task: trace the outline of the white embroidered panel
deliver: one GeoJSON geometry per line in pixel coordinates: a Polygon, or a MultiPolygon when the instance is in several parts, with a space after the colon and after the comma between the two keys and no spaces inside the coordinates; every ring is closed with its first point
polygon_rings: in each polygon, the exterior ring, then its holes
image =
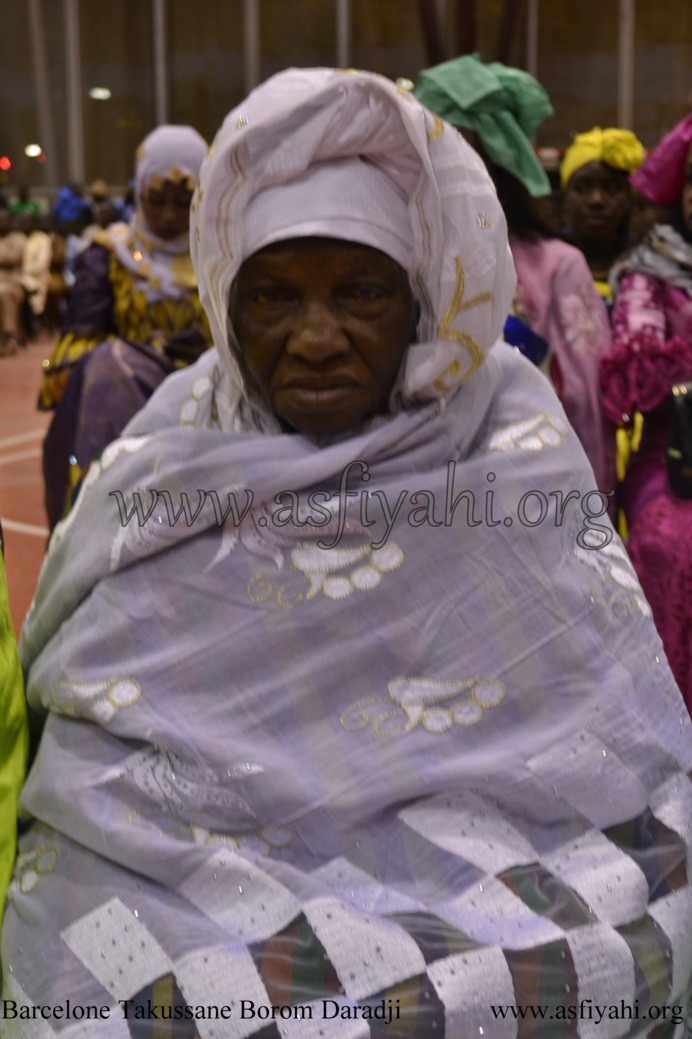
{"type": "Polygon", "coordinates": [[[462,858],[488,873],[497,873],[512,867],[537,861],[538,855],[528,840],[521,835],[503,814],[488,801],[469,791],[431,799],[401,811],[398,816],[411,828],[433,843],[462,858]]]}
{"type": "Polygon", "coordinates": [[[633,860],[598,831],[591,830],[572,841],[563,845],[557,851],[540,856],[542,864],[561,881],[579,894],[596,919],[614,926],[624,925],[645,916],[649,897],[648,886],[645,876],[633,860]]]}
{"type": "Polygon", "coordinates": [[[500,949],[485,948],[458,954],[432,963],[427,970],[428,975],[445,1007],[445,1032],[449,1037],[466,1036],[487,1039],[515,1039],[517,1032],[517,1022],[511,1017],[496,1020],[490,1011],[490,1005],[514,1005],[515,997],[511,973],[506,960],[500,949]]]}
{"type": "Polygon", "coordinates": [[[178,961],[175,966],[175,976],[188,1005],[219,1006],[231,1007],[231,1016],[226,1019],[196,1021],[196,1027],[201,1039],[239,1039],[243,1039],[257,1030],[257,1019],[241,1018],[240,1000],[248,1000],[264,1006],[270,1005],[271,1001],[247,949],[227,950],[212,947],[207,950],[200,950],[178,961]]]}
{"type": "Polygon", "coordinates": [[[431,910],[481,943],[501,946],[507,948],[524,948],[562,939],[565,933],[560,927],[548,919],[535,913],[496,877],[489,876],[472,885],[463,895],[430,907],[431,910]]]}
{"type": "MultiPolygon", "coordinates": [[[[579,1000],[592,1000],[594,1006],[619,1005],[622,999],[626,1005],[633,1006],[636,994],[633,956],[627,944],[619,934],[605,923],[571,929],[566,936],[579,981],[579,1000]]],[[[593,1021],[584,1016],[579,1023],[579,1034],[582,1039],[615,1039],[622,1034],[622,1021],[610,1020],[605,1016],[598,1023],[596,1012],[593,1021]]]]}
{"type": "Polygon", "coordinates": [[[672,952],[673,973],[672,992],[678,998],[683,995],[683,988],[692,973],[692,928],[690,924],[692,917],[692,889],[688,886],[656,901],[649,908],[649,914],[662,929],[670,941],[672,952]]]}
{"type": "Polygon", "coordinates": [[[62,931],[60,937],[82,963],[116,999],[129,999],[144,987],[172,970],[172,963],[156,940],[147,929],[118,898],[113,898],[62,931]]]}
{"type": "Polygon", "coordinates": [[[366,912],[371,911],[388,914],[420,911],[421,907],[419,903],[405,895],[391,888],[386,888],[377,880],[343,857],[338,857],[311,873],[311,876],[330,887],[346,904],[366,912]]]}
{"type": "Polygon", "coordinates": [[[288,890],[252,863],[237,856],[230,850],[221,849],[209,857],[179,888],[179,893],[200,909],[211,919],[220,922],[231,938],[240,938],[245,943],[266,939],[282,930],[300,911],[300,904],[288,890]]]}
{"type": "Polygon", "coordinates": [[[399,925],[375,916],[366,917],[337,900],[324,898],[309,902],[304,909],[305,915],[331,960],[349,999],[356,1000],[426,971],[424,956],[416,943],[399,925]]]}

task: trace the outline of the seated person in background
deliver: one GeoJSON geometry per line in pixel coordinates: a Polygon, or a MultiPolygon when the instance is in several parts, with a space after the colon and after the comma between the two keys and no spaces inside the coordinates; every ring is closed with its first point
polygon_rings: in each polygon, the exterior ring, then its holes
{"type": "MultiPolygon", "coordinates": [[[[267,81],[228,116],[202,169],[192,214],[192,255],[217,348],[165,382],[120,438],[92,465],[72,512],[52,540],[20,642],[30,706],[47,717],[21,810],[34,821],[23,835],[2,934],[5,997],[21,1004],[103,1006],[112,1021],[104,1035],[176,1039],[219,1036],[421,1039],[516,1035],[516,1018],[500,1029],[491,1005],[542,1004],[551,1028],[528,1021],[519,1036],[573,1037],[592,1003],[638,1007],[637,1037],[662,1035],[652,1010],[667,1006],[666,1036],[682,1039],[692,962],[692,895],[687,873],[692,728],[626,554],[593,496],[593,471],[547,379],[499,339],[516,285],[504,220],[491,180],[477,153],[408,94],[373,73],[288,69],[267,81]],[[113,494],[128,503],[152,486],[163,492],[145,522],[122,523],[113,494]],[[176,524],[165,509],[186,494],[194,511],[197,517],[176,524]],[[39,848],[49,866],[31,886],[26,878],[39,848]],[[535,515],[562,494],[560,522],[535,515]],[[228,1006],[227,1025],[208,1017],[228,1006]]],[[[610,1020],[607,1039],[633,1034],[631,1019],[610,1020]]],[[[5,1020],[3,1039],[27,1035],[21,1019],[5,1020]]]]}
{"type": "Polygon", "coordinates": [[[14,218],[9,208],[0,206],[0,356],[15,354],[26,341],[26,330],[23,325],[22,308],[26,298],[25,290],[22,283],[22,272],[26,240],[26,236],[16,229],[14,218]]]}
{"type": "Polygon", "coordinates": [[[10,210],[15,218],[27,213],[37,217],[41,214],[41,207],[37,200],[31,198],[31,190],[29,186],[25,184],[18,188],[17,199],[9,205],[10,210]]]}
{"type": "MultiPolygon", "coordinates": [[[[475,54],[455,59],[422,71],[413,93],[433,112],[472,136],[471,143],[481,154],[493,179],[509,225],[509,241],[517,273],[517,292],[504,337],[538,364],[551,380],[593,466],[598,487],[606,493],[614,487],[614,434],[603,414],[598,376],[600,360],[610,349],[610,334],[606,316],[599,304],[585,261],[579,251],[555,236],[536,210],[536,200],[550,195],[551,185],[529,139],[553,110],[544,88],[528,73],[496,63],[484,65],[475,54]]],[[[485,217],[479,212],[478,220],[481,225],[485,217]]]]}
{"type": "Polygon", "coordinates": [[[89,194],[92,223],[101,228],[105,228],[114,222],[123,220],[124,206],[116,200],[112,198],[106,181],[102,179],[96,179],[89,188],[89,194]]]}
{"type": "Polygon", "coordinates": [[[638,191],[656,206],[673,207],[673,223],[655,225],[645,238],[613,269],[612,280],[616,295],[613,317],[614,354],[604,363],[603,380],[605,406],[610,417],[621,425],[619,464],[623,481],[621,498],[628,530],[627,548],[649,602],[672,669],[690,710],[692,706],[692,482],[692,423],[688,424],[687,442],[670,445],[671,429],[677,404],[671,391],[675,384],[689,384],[681,397],[692,395],[692,116],[686,118],[655,148],[631,181],[638,191]],[[688,475],[676,489],[667,470],[667,461],[688,475]],[[678,454],[669,457],[670,447],[678,454]]]}
{"type": "Polygon", "coordinates": [[[577,135],[565,153],[559,170],[564,194],[564,211],[572,242],[584,253],[599,294],[610,308],[613,296],[608,277],[613,266],[630,244],[630,219],[633,208],[633,192],[627,176],[639,168],[645,157],[643,145],[631,131],[614,128],[603,129],[597,127],[590,131],[577,135]]]}
{"type": "Polygon", "coordinates": [[[17,226],[26,236],[21,279],[29,304],[33,327],[29,330],[33,336],[38,332],[46,307],[47,294],[50,286],[52,254],[52,243],[50,235],[39,226],[39,219],[33,211],[26,209],[17,219],[17,226]]]}
{"type": "Polygon", "coordinates": [[[211,341],[208,326],[197,293],[197,285],[189,254],[189,209],[197,175],[208,146],[194,129],[182,126],[160,126],[145,139],[137,152],[137,208],[130,224],[115,224],[92,235],[92,244],[77,258],[75,283],[70,294],[64,330],[46,366],[40,392],[39,407],[56,411],[44,445],[44,473],[48,516],[51,529],[63,515],[72,491],[93,458],[111,442],[172,370],[196,359],[211,341]]]}

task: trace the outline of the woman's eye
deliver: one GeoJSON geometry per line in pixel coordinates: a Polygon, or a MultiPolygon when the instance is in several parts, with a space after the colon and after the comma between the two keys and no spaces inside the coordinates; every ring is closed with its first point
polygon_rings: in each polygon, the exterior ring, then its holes
{"type": "Polygon", "coordinates": [[[345,288],[342,293],[346,298],[361,302],[373,302],[383,298],[387,294],[385,288],[380,285],[372,283],[356,283],[345,288]]]}
{"type": "Polygon", "coordinates": [[[260,306],[274,306],[286,304],[291,302],[293,297],[289,290],[277,287],[267,287],[254,290],[249,293],[249,301],[254,304],[260,306]]]}

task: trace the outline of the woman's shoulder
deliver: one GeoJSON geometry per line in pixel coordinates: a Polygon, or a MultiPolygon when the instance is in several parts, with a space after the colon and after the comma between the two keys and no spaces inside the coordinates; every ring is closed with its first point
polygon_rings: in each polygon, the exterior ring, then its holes
{"type": "Polygon", "coordinates": [[[534,274],[542,278],[559,276],[568,273],[572,276],[591,281],[591,275],[585,258],[579,249],[560,238],[547,238],[536,236],[531,239],[517,239],[512,236],[510,240],[511,249],[519,272],[519,268],[530,268],[534,274]]]}

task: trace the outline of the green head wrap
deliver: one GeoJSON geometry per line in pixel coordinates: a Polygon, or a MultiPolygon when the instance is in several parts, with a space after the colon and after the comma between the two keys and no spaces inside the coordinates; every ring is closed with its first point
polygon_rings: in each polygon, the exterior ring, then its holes
{"type": "Polygon", "coordinates": [[[523,183],[531,195],[536,197],[550,194],[551,188],[547,175],[533,149],[530,138],[544,119],[554,113],[546,92],[534,77],[523,71],[497,63],[483,64],[478,54],[456,58],[422,71],[413,92],[420,102],[449,123],[474,132],[487,155],[496,165],[511,172],[523,183]]]}

